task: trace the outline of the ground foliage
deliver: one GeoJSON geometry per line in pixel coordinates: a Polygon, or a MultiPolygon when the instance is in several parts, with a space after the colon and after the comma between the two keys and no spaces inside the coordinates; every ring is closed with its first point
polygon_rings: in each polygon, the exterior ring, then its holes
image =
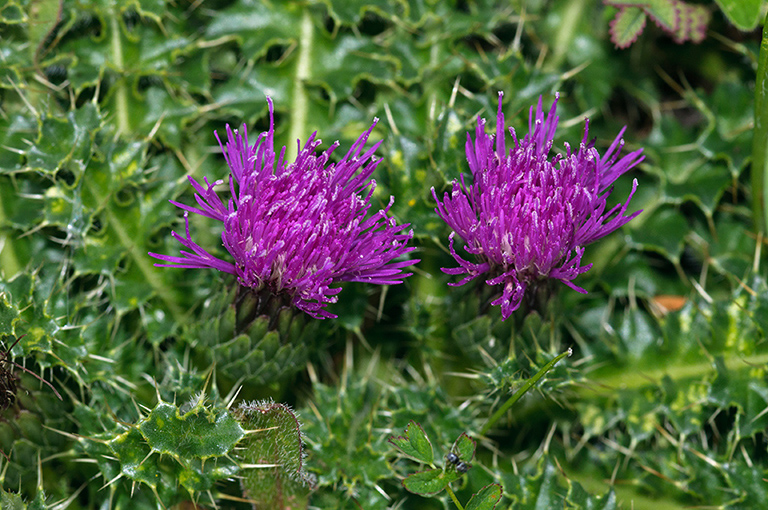
{"type": "MultiPolygon", "coordinates": [[[[628,50],[616,50],[607,33],[613,12],[599,0],[545,1],[321,0],[89,1],[8,0],[0,9],[0,334],[6,347],[23,335],[8,357],[56,386],[63,400],[27,372],[5,362],[18,378],[17,398],[0,420],[2,508],[135,508],[248,507],[239,479],[254,478],[256,486],[287,487],[294,508],[455,508],[444,490],[429,498],[411,493],[401,480],[429,469],[447,481],[465,508],[665,509],[686,506],[756,509],[768,498],[768,375],[768,291],[764,240],[755,233],[749,175],[759,32],[742,32],[730,23],[742,14],[711,9],[709,31],[702,43],[678,45],[651,25],[628,50]],[[234,339],[227,298],[235,293],[233,279],[207,271],[155,268],[146,252],[174,253],[170,230],[184,227],[169,199],[191,201],[186,175],[225,178],[226,170],[212,131],[246,122],[254,130],[266,129],[267,93],[275,101],[277,142],[292,150],[314,130],[328,143],[337,139],[347,146],[379,116],[372,138],[383,139],[375,198],[384,206],[394,194],[393,215],[413,225],[421,262],[405,285],[381,290],[347,284],[333,310],[340,318],[307,326],[288,317],[268,335],[258,323],[234,339]],[[585,115],[601,149],[627,124],[627,149],[645,147],[646,162],[618,182],[614,196],[626,197],[634,177],[640,184],[632,205],[645,211],[625,228],[586,250],[593,269],[578,279],[587,296],[557,286],[545,289],[536,310],[521,310],[504,323],[482,287],[448,288],[447,227],[436,217],[429,187],[442,191],[467,168],[462,145],[478,114],[492,118],[498,91],[503,91],[508,124],[524,130],[528,107],[542,94],[547,104],[560,92],[558,146],[579,141],[585,115]],[[490,415],[525,380],[568,347],[575,349],[486,434],[479,433],[490,415]],[[258,401],[253,416],[286,424],[293,450],[280,451],[289,436],[249,431],[256,418],[238,423],[235,401],[258,401]],[[405,455],[389,441],[417,428],[429,439],[432,460],[405,455]],[[469,471],[453,472],[445,459],[460,436],[477,443],[469,471]],[[302,475],[246,476],[262,450],[302,475]],[[266,417],[265,409],[279,410],[286,421],[266,417]]],[[[196,242],[220,254],[219,232],[198,219],[196,242]]],[[[725,10],[742,4],[721,0],[725,10]]]]}

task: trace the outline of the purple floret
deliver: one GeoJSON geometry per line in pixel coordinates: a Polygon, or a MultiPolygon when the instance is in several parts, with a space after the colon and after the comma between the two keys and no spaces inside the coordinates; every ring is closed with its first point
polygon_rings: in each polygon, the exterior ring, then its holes
{"type": "Polygon", "coordinates": [[[149,253],[164,263],[154,265],[161,267],[210,268],[236,275],[240,284],[258,291],[267,288],[276,295],[289,296],[294,306],[317,318],[336,318],[324,308],[330,303],[335,303],[341,288],[333,286],[341,281],[380,284],[398,284],[411,274],[402,271],[419,260],[395,260],[415,249],[406,245],[413,235],[413,231],[403,232],[410,224],[399,225],[387,215],[394,199],[383,209],[368,215],[376,183],[370,177],[380,161],[373,157],[381,141],[360,155],[377,121],[362,134],[338,163],[329,163],[331,153],[340,145],[337,141],[317,157],[315,151],[321,143],[314,133],[300,150],[294,163],[284,162],[285,146],[277,159],[274,150],[273,104],[269,97],[270,130],[260,134],[254,145],[249,145],[245,124],[241,133],[227,129],[227,143],[221,144],[230,172],[228,200],[225,204],[214,189],[224,181],[209,182],[205,177],[203,185],[190,176],[198,208],[171,201],[185,211],[186,235],[172,234],[189,251],[181,250],[181,257],[149,253]],[[234,264],[217,258],[191,240],[188,216],[191,212],[223,222],[222,242],[234,260],[234,264]]]}
{"type": "Polygon", "coordinates": [[[492,304],[501,306],[502,316],[505,320],[519,307],[528,287],[540,280],[553,277],[581,293],[587,293],[571,281],[590,269],[592,264],[581,266],[585,245],[609,234],[627,223],[642,211],[627,214],[627,208],[637,186],[636,178],[626,202],[606,211],[606,200],[616,179],[642,161],[641,149],[618,158],[624,143],[622,130],[602,158],[588,138],[588,120],[579,149],[575,151],[566,143],[564,153],[549,157],[558,121],[556,114],[557,97],[545,118],[540,97],[536,109],[530,108],[529,134],[519,141],[513,128],[508,129],[515,145],[507,151],[505,144],[505,126],[500,92],[496,136],[485,134],[485,119],[479,118],[474,141],[467,133],[466,154],[474,182],[469,186],[462,175],[459,182],[454,181],[452,192],[445,194],[441,203],[433,187],[431,192],[437,203],[436,213],[452,228],[448,248],[460,267],[443,269],[447,274],[464,276],[456,285],[462,285],[483,274],[488,285],[502,285],[501,294],[492,304]],[[453,246],[456,234],[464,241],[466,252],[474,256],[475,262],[463,259],[453,246]]]}

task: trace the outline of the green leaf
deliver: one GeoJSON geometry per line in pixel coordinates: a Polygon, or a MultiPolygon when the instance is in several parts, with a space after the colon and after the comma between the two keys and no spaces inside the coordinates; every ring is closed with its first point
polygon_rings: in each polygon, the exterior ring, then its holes
{"type": "Polygon", "coordinates": [[[20,495],[8,491],[7,493],[5,489],[0,489],[0,508],[11,510],[26,510],[27,507],[24,503],[20,495]]]}
{"type": "Polygon", "coordinates": [[[642,249],[651,250],[663,255],[673,262],[679,260],[683,247],[685,237],[689,230],[686,220],[675,208],[667,207],[655,211],[648,216],[644,216],[642,225],[632,225],[631,236],[632,242],[642,249]]]}
{"type": "Polygon", "coordinates": [[[26,13],[22,9],[15,1],[11,0],[2,7],[0,7],[0,20],[5,24],[10,24],[26,22],[27,20],[26,13]]]}
{"type": "Polygon", "coordinates": [[[412,457],[418,461],[425,464],[432,464],[434,460],[432,444],[420,424],[416,423],[415,421],[411,421],[406,428],[404,436],[394,436],[390,437],[389,442],[406,454],[412,457]]]}
{"type": "Polygon", "coordinates": [[[760,16],[762,0],[714,0],[726,16],[736,27],[743,31],[751,31],[757,26],[760,16]]]}
{"type": "Polygon", "coordinates": [[[68,114],[66,118],[46,116],[41,116],[39,133],[36,142],[27,152],[27,163],[30,168],[42,173],[52,174],[57,170],[64,166],[73,173],[76,183],[82,174],[86,162],[90,159],[93,141],[96,132],[101,126],[102,119],[98,108],[92,103],[87,103],[83,107],[68,114]]]}
{"type": "Polygon", "coordinates": [[[636,41],[638,37],[642,32],[646,23],[646,14],[640,7],[625,7],[619,9],[614,18],[610,23],[611,40],[617,48],[626,48],[636,41]]]}
{"type": "Polygon", "coordinates": [[[482,488],[480,491],[473,495],[467,504],[464,510],[492,510],[496,507],[502,496],[502,487],[497,484],[492,484],[482,488]]]}
{"type": "Polygon", "coordinates": [[[506,496],[511,497],[514,510],[535,510],[547,508],[570,508],[581,510],[614,510],[618,508],[615,494],[610,489],[605,496],[597,496],[589,495],[579,483],[566,479],[562,482],[557,475],[561,472],[547,457],[543,457],[536,465],[531,475],[514,475],[510,473],[505,474],[503,478],[503,484],[506,496]]]}
{"type": "Polygon", "coordinates": [[[467,462],[471,462],[473,459],[475,454],[476,444],[475,440],[471,439],[466,433],[462,433],[456,440],[452,446],[451,451],[457,454],[462,461],[467,462]]]}
{"type": "Polygon", "coordinates": [[[295,29],[301,22],[301,5],[293,3],[273,2],[265,2],[253,0],[238,0],[226,8],[217,11],[215,16],[206,27],[205,36],[210,39],[217,39],[223,37],[233,37],[241,44],[243,53],[251,60],[255,60],[268,51],[270,47],[276,44],[289,44],[295,40],[297,33],[295,29]]]}
{"type": "Polygon", "coordinates": [[[327,5],[331,16],[336,20],[343,25],[354,25],[360,22],[366,13],[373,12],[381,16],[388,18],[394,17],[405,9],[404,3],[400,0],[393,1],[387,0],[319,0],[327,5]]]}
{"type": "Polygon", "coordinates": [[[695,43],[700,43],[705,39],[707,27],[710,20],[710,11],[704,5],[693,5],[680,2],[680,20],[674,38],[676,42],[680,43],[689,40],[695,43]]]}
{"type": "Polygon", "coordinates": [[[668,32],[673,32],[678,29],[681,23],[679,9],[676,1],[670,0],[649,0],[643,7],[645,11],[651,18],[657,26],[668,32]]]}
{"type": "Polygon", "coordinates": [[[138,427],[151,449],[156,452],[173,456],[179,460],[193,459],[204,459],[226,455],[243,436],[244,432],[237,422],[226,410],[214,411],[204,406],[202,397],[198,397],[190,409],[182,415],[179,408],[169,403],[160,402],[145,419],[141,421],[138,427]]]}
{"type": "Polygon", "coordinates": [[[122,473],[130,479],[147,485],[155,489],[161,481],[161,476],[157,463],[158,459],[156,455],[152,455],[152,451],[139,431],[135,427],[109,441],[108,445],[119,462],[122,473]]]}
{"type": "Polygon", "coordinates": [[[449,482],[446,478],[445,473],[439,469],[432,469],[425,471],[417,472],[407,476],[402,483],[405,489],[410,492],[424,496],[430,496],[439,493],[447,486],[449,482]]]}
{"type": "Polygon", "coordinates": [[[633,0],[606,0],[605,4],[617,7],[621,10],[632,8],[642,9],[642,11],[651,17],[655,24],[664,30],[671,33],[677,30],[680,23],[679,4],[682,3],[674,0],[647,0],[643,1],[633,0]]]}

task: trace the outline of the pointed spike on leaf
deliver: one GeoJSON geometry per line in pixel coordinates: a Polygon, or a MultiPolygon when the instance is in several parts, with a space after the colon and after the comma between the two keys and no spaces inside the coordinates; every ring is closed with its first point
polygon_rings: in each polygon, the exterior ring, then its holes
{"type": "Polygon", "coordinates": [[[471,497],[464,510],[493,510],[501,499],[502,495],[502,487],[498,484],[491,484],[484,487],[471,497]]]}
{"type": "Polygon", "coordinates": [[[410,421],[405,430],[405,436],[392,436],[388,441],[407,455],[425,464],[433,464],[434,458],[433,449],[430,441],[420,424],[414,421],[410,421]]]}

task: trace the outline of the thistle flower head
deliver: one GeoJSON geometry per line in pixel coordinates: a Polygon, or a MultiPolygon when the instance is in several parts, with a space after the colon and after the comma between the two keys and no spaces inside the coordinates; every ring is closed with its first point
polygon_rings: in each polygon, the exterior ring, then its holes
{"type": "Polygon", "coordinates": [[[624,143],[623,128],[602,157],[594,147],[594,141],[589,141],[587,120],[582,141],[575,151],[566,143],[564,153],[550,157],[558,121],[556,113],[557,98],[545,117],[540,96],[537,107],[530,109],[529,134],[519,140],[513,127],[509,129],[514,144],[507,150],[505,139],[505,126],[500,92],[495,137],[486,133],[485,119],[479,118],[474,139],[467,133],[466,152],[473,183],[467,184],[462,175],[459,181],[454,181],[451,193],[445,193],[441,203],[433,187],[432,194],[437,203],[436,213],[453,229],[448,247],[459,267],[442,269],[448,274],[465,276],[457,285],[462,285],[484,274],[488,285],[501,285],[501,295],[491,304],[500,305],[504,320],[519,307],[529,286],[547,278],[554,278],[582,293],[586,291],[572,283],[573,279],[591,268],[591,264],[581,266],[585,246],[623,226],[642,211],[627,214],[627,208],[637,186],[636,179],[626,202],[607,210],[606,202],[614,180],[644,160],[640,149],[618,158],[624,143]],[[465,251],[474,256],[475,262],[464,260],[453,247],[456,234],[465,242],[465,251]]]}
{"type": "Polygon", "coordinates": [[[373,156],[381,142],[362,152],[376,122],[362,134],[338,163],[329,162],[331,155],[340,145],[336,142],[318,156],[315,151],[321,143],[314,132],[300,150],[294,162],[285,162],[285,146],[277,157],[274,151],[273,102],[269,99],[270,129],[260,134],[254,144],[250,146],[245,124],[241,132],[227,128],[227,142],[220,144],[230,171],[228,196],[224,201],[215,189],[222,181],[200,183],[190,176],[189,181],[195,190],[196,207],[172,201],[177,206],[185,210],[186,235],[172,234],[188,251],[180,250],[181,257],[149,253],[164,262],[154,265],[162,267],[211,268],[236,275],[240,285],[289,299],[296,307],[316,318],[336,317],[325,309],[328,304],[336,302],[340,288],[334,285],[341,281],[381,284],[398,284],[411,274],[402,270],[418,260],[395,260],[415,249],[406,245],[414,233],[387,216],[394,199],[383,209],[369,214],[376,182],[370,178],[379,162],[373,156]],[[216,258],[191,239],[188,216],[190,212],[221,221],[223,225],[222,242],[232,257],[232,262],[216,258]]]}

